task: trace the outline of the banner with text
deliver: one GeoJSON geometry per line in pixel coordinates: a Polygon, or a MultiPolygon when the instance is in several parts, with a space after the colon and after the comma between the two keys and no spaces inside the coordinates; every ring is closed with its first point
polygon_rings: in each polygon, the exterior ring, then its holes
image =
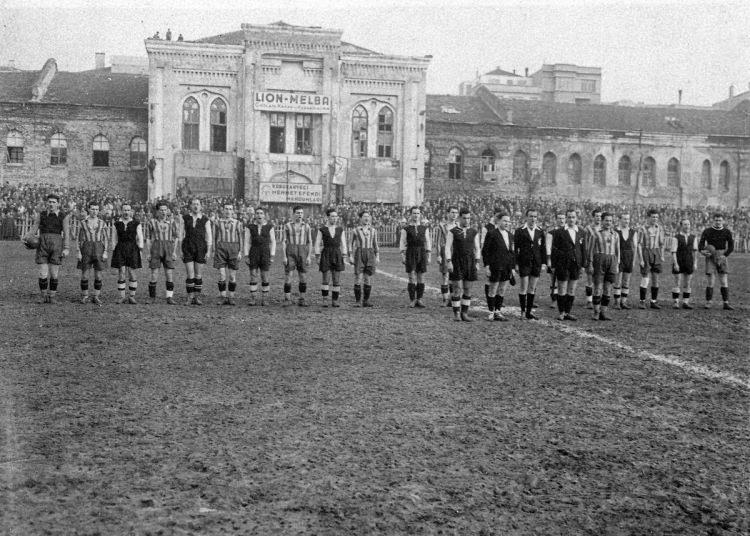
{"type": "Polygon", "coordinates": [[[322,185],[317,184],[277,183],[261,183],[259,189],[259,197],[261,202],[287,203],[310,204],[322,204],[322,185]]]}
{"type": "Polygon", "coordinates": [[[316,94],[285,92],[254,92],[254,109],[266,111],[278,111],[301,112],[320,114],[325,114],[330,113],[331,103],[330,97],[316,94]]]}

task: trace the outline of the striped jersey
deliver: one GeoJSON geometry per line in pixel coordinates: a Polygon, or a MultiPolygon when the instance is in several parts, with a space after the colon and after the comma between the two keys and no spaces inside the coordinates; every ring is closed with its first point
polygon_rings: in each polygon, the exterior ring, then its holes
{"type": "Polygon", "coordinates": [[[106,242],[108,234],[108,228],[105,222],[98,218],[92,219],[88,218],[80,222],[77,240],[79,244],[86,242],[106,242]]]}
{"type": "Polygon", "coordinates": [[[612,229],[607,230],[602,229],[598,231],[594,231],[594,235],[593,254],[602,254],[616,256],[620,255],[620,235],[612,229]]]}
{"type": "Polygon", "coordinates": [[[309,224],[303,222],[298,224],[293,222],[289,222],[284,226],[283,233],[283,239],[284,243],[292,245],[311,245],[311,228],[309,224]]]}
{"type": "Polygon", "coordinates": [[[352,253],[361,248],[364,249],[371,249],[374,253],[378,254],[378,249],[377,230],[371,226],[357,226],[352,233],[352,242],[351,240],[352,253]]]}
{"type": "Polygon", "coordinates": [[[658,225],[656,226],[645,226],[641,228],[639,235],[641,246],[647,249],[662,249],[665,245],[665,234],[663,228],[658,225]]]}
{"type": "Polygon", "coordinates": [[[214,239],[216,243],[221,242],[240,243],[243,239],[243,224],[239,220],[232,218],[228,218],[226,219],[218,219],[214,224],[214,239]]]}
{"type": "Polygon", "coordinates": [[[444,222],[439,224],[436,230],[435,240],[437,249],[443,249],[447,240],[447,236],[451,229],[456,226],[456,222],[444,222]]]}
{"type": "Polygon", "coordinates": [[[151,241],[172,241],[179,238],[179,232],[176,224],[176,220],[165,219],[163,222],[155,218],[150,221],[147,227],[147,238],[151,241]]]}

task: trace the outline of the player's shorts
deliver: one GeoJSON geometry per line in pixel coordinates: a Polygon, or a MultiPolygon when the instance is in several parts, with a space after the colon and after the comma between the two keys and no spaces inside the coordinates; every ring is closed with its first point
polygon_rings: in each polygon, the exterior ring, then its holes
{"type": "MultiPolygon", "coordinates": [[[[714,273],[714,272],[721,275],[724,274],[728,274],[728,259],[724,258],[723,262],[717,263],[712,255],[706,258],[705,265],[707,266],[705,271],[706,275],[710,275],[714,273]]],[[[717,256],[723,253],[720,249],[716,251],[717,256]]]]}
{"type": "Polygon", "coordinates": [[[619,272],[632,273],[633,264],[634,262],[634,250],[630,249],[631,250],[622,250],[621,253],[619,267],[619,272]]]}
{"type": "Polygon", "coordinates": [[[125,242],[120,242],[116,245],[112,255],[111,264],[111,268],[116,268],[127,267],[133,269],[140,269],[142,265],[140,250],[136,242],[132,241],[125,242]]]}
{"type": "Polygon", "coordinates": [[[463,255],[460,257],[453,257],[452,261],[453,271],[450,272],[449,277],[449,281],[467,281],[471,282],[477,280],[476,259],[472,256],[463,255]]]}
{"type": "Polygon", "coordinates": [[[82,256],[79,266],[80,270],[86,270],[93,267],[95,271],[102,271],[107,267],[102,257],[104,252],[104,244],[101,242],[96,242],[88,241],[82,243],[80,248],[82,256]]]}
{"type": "Polygon", "coordinates": [[[694,272],[695,260],[692,256],[688,255],[688,256],[678,254],[677,258],[679,269],[675,271],[675,266],[676,265],[672,264],[672,274],[677,275],[677,274],[692,275],[694,272]]]}
{"type": "Polygon", "coordinates": [[[658,249],[646,249],[644,253],[645,257],[643,260],[644,266],[640,268],[641,275],[645,278],[649,273],[658,274],[662,271],[661,267],[660,252],[658,249]]]}
{"type": "Polygon", "coordinates": [[[173,241],[156,240],[151,243],[149,267],[152,270],[157,270],[162,266],[166,269],[171,270],[175,268],[172,256],[174,245],[173,241]]]}
{"type": "Polygon", "coordinates": [[[614,283],[618,272],[618,264],[614,255],[598,253],[594,254],[593,263],[593,274],[594,280],[597,284],[601,284],[603,282],[614,283]]]}
{"type": "Polygon", "coordinates": [[[218,269],[223,268],[228,268],[231,270],[238,270],[239,266],[239,262],[238,257],[240,249],[239,243],[235,242],[217,242],[215,247],[214,256],[214,268],[218,269]]]}
{"type": "Polygon", "coordinates": [[[36,264],[47,264],[58,265],[62,264],[63,239],[61,235],[49,233],[40,234],[40,240],[36,251],[35,260],[36,264]]]}
{"type": "Polygon", "coordinates": [[[580,275],[580,267],[574,259],[568,261],[559,263],[554,266],[554,272],[558,282],[575,281],[579,279],[580,275]]]}
{"type": "Polygon", "coordinates": [[[519,264],[519,277],[534,277],[538,278],[541,274],[541,265],[534,263],[529,263],[525,264],[519,264]]]}
{"type": "Polygon", "coordinates": [[[505,267],[498,263],[496,264],[494,263],[489,265],[490,271],[489,282],[494,283],[509,281],[511,277],[512,270],[505,267]]]}
{"type": "Polygon", "coordinates": [[[414,272],[419,273],[425,273],[427,265],[427,251],[423,248],[418,248],[407,248],[405,252],[405,271],[408,273],[414,272]]]}
{"type": "Polygon", "coordinates": [[[206,264],[207,244],[204,240],[192,239],[194,240],[184,239],[181,246],[183,257],[183,262],[188,263],[192,262],[200,264],[206,264]]]}
{"type": "Polygon", "coordinates": [[[357,274],[363,273],[371,277],[375,273],[376,267],[375,262],[376,254],[372,248],[360,248],[355,251],[354,258],[354,273],[357,274]]]}
{"type": "Polygon", "coordinates": [[[319,272],[328,272],[332,271],[339,272],[343,272],[345,268],[344,260],[340,248],[324,248],[321,253],[320,257],[319,268],[319,272]]]}
{"type": "Polygon", "coordinates": [[[441,247],[439,253],[441,260],[439,267],[440,273],[443,274],[447,274],[451,271],[448,268],[448,263],[446,258],[445,257],[445,246],[441,247]]]}
{"type": "Polygon", "coordinates": [[[266,271],[270,270],[271,260],[270,246],[251,246],[248,256],[247,263],[250,270],[260,269],[262,271],[266,271]]]}
{"type": "Polygon", "coordinates": [[[303,245],[287,244],[286,249],[287,264],[285,266],[285,272],[290,273],[296,270],[300,273],[307,273],[307,259],[309,258],[310,246],[308,245],[303,245]]]}

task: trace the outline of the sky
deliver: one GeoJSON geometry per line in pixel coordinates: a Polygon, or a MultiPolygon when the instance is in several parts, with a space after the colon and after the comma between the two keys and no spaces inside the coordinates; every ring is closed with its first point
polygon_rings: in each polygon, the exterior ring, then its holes
{"type": "Polygon", "coordinates": [[[649,104],[675,104],[679,88],[683,90],[683,104],[708,105],[727,98],[731,83],[741,92],[750,88],[750,1],[695,1],[575,0],[543,1],[497,0],[493,2],[458,0],[369,0],[333,0],[219,1],[71,0],[64,3],[44,0],[0,0],[0,66],[13,59],[17,68],[37,71],[50,56],[57,60],[59,71],[75,71],[93,68],[95,54],[145,56],[144,39],[159,30],[162,37],[170,27],[175,37],[180,33],[188,40],[239,30],[243,22],[264,24],[282,20],[291,24],[343,29],[343,40],[383,53],[410,56],[432,55],[427,81],[427,93],[458,94],[458,84],[497,67],[522,73],[527,66],[532,73],[544,63],[566,63],[602,67],[602,102],[627,100],[649,104]]]}

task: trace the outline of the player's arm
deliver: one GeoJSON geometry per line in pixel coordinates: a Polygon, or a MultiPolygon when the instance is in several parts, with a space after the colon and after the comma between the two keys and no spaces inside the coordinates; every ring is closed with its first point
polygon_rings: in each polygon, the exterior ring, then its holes
{"type": "Polygon", "coordinates": [[[248,256],[252,244],[252,240],[251,233],[249,227],[244,227],[244,239],[243,254],[246,258],[248,256]]]}
{"type": "Polygon", "coordinates": [[[357,236],[356,227],[355,229],[352,233],[351,238],[348,242],[349,244],[349,252],[350,262],[353,262],[354,255],[358,240],[357,236]]]}
{"type": "MultiPolygon", "coordinates": [[[[69,249],[70,247],[69,243],[71,238],[71,226],[70,224],[72,215],[68,214],[63,220],[63,248],[62,257],[67,257],[69,253],[69,249]]],[[[39,223],[37,219],[37,227],[39,223]]]]}
{"type": "Polygon", "coordinates": [[[431,264],[432,250],[432,234],[430,228],[425,228],[425,249],[427,253],[427,264],[431,264]]]}
{"type": "MultiPolygon", "coordinates": [[[[103,251],[102,258],[106,260],[107,258],[107,253],[109,246],[112,242],[111,236],[111,232],[107,232],[106,230],[102,235],[103,251]]],[[[111,230],[115,232],[115,227],[113,223],[111,230]]],[[[106,224],[102,221],[102,225],[106,228],[106,224]]],[[[111,247],[114,248],[114,245],[111,247]]]]}
{"type": "Polygon", "coordinates": [[[672,263],[676,270],[679,270],[679,264],[677,256],[677,251],[678,241],[676,237],[675,236],[671,243],[670,251],[672,255],[672,263]]]}
{"type": "Polygon", "coordinates": [[[693,256],[694,261],[693,265],[693,269],[695,272],[698,268],[698,255],[696,254],[699,250],[698,245],[698,238],[694,236],[693,241],[692,248],[694,253],[693,256]]]}
{"type": "Polygon", "coordinates": [[[79,260],[82,259],[82,252],[81,247],[85,237],[85,232],[83,228],[85,224],[85,220],[79,224],[79,227],[77,236],[76,241],[77,257],[79,260]]]}
{"type": "Polygon", "coordinates": [[[644,251],[647,246],[647,233],[644,227],[643,231],[639,233],[638,237],[638,245],[637,249],[638,259],[639,264],[641,267],[645,266],[645,251],[644,251]]]}
{"type": "Polygon", "coordinates": [[[547,232],[549,233],[545,233],[545,238],[546,264],[551,267],[552,245],[553,237],[551,232],[547,232]]]}
{"type": "Polygon", "coordinates": [[[660,258],[661,262],[664,262],[664,255],[666,247],[666,238],[665,233],[663,227],[659,226],[659,242],[660,258]]]}
{"type": "Polygon", "coordinates": [[[213,245],[213,225],[206,225],[206,237],[207,253],[207,257],[210,252],[211,252],[213,245]]]}
{"type": "Polygon", "coordinates": [[[726,240],[727,242],[727,247],[724,253],[724,256],[727,257],[734,251],[734,241],[733,236],[731,231],[725,227],[724,229],[727,236],[726,240]]]}
{"type": "Polygon", "coordinates": [[[321,255],[322,249],[322,233],[319,229],[316,235],[314,250],[316,259],[321,255]]]}
{"type": "MultiPolygon", "coordinates": [[[[306,224],[306,228],[307,242],[308,245],[312,246],[312,228],[311,226],[306,224]]],[[[308,255],[306,261],[307,265],[311,264],[312,257],[312,247],[308,247],[308,255]]]]}
{"type": "Polygon", "coordinates": [[[481,244],[480,233],[477,233],[474,238],[474,256],[476,265],[478,270],[481,260],[481,244]]]}
{"type": "Polygon", "coordinates": [[[282,252],[283,264],[286,266],[288,262],[287,253],[286,255],[288,239],[287,235],[290,231],[289,230],[289,223],[287,223],[282,227],[281,240],[281,248],[282,252]]]}
{"type": "Polygon", "coordinates": [[[378,233],[377,229],[373,228],[373,250],[375,254],[375,262],[378,263],[380,262],[379,251],[379,243],[378,245],[379,240],[378,233]]]}
{"type": "Polygon", "coordinates": [[[270,238],[270,254],[272,261],[275,256],[276,252],[276,244],[275,230],[273,226],[274,225],[272,225],[269,230],[270,238]]]}
{"type": "Polygon", "coordinates": [[[342,230],[343,238],[341,241],[341,252],[343,257],[347,257],[348,255],[348,246],[346,236],[346,231],[343,227],[342,230]]]}
{"type": "Polygon", "coordinates": [[[707,239],[707,233],[708,229],[704,229],[701,234],[698,246],[698,250],[705,256],[708,256],[705,252],[706,243],[707,239]]]}
{"type": "Polygon", "coordinates": [[[452,265],[452,257],[453,237],[453,233],[449,232],[446,236],[445,251],[445,260],[448,265],[452,265]]]}
{"type": "Polygon", "coordinates": [[[136,227],[136,244],[139,249],[142,250],[144,245],[143,227],[141,223],[139,222],[136,227]]]}
{"type": "Polygon", "coordinates": [[[614,243],[616,255],[615,256],[615,266],[619,269],[621,257],[620,242],[618,233],[614,232],[614,243]]]}
{"type": "Polygon", "coordinates": [[[399,250],[401,255],[402,263],[405,263],[406,258],[407,238],[406,230],[404,227],[400,232],[399,250]]]}

